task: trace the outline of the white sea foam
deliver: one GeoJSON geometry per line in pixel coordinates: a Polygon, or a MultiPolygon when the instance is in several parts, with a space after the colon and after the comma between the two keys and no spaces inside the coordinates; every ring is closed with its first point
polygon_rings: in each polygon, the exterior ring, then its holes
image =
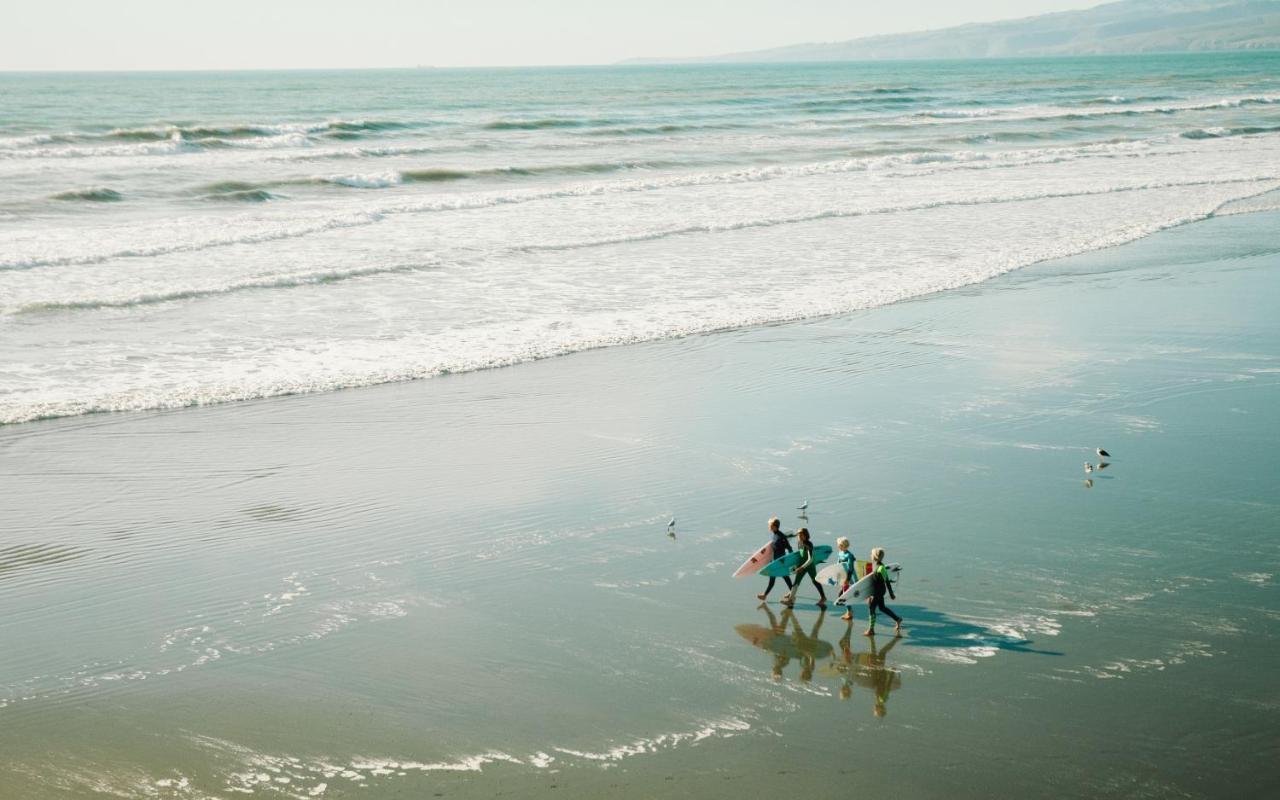
{"type": "Polygon", "coordinates": [[[1280,103],[1280,95],[1238,95],[1233,97],[1207,98],[1176,103],[1152,104],[1141,106],[1127,105],[1117,108],[1093,108],[1050,106],[1027,106],[1007,108],[949,109],[918,112],[919,116],[944,122],[948,120],[989,120],[995,118],[1003,120],[1046,120],[1066,118],[1090,118],[1114,116],[1161,115],[1241,107],[1250,105],[1267,106],[1280,103]]]}
{"type": "MultiPolygon", "coordinates": [[[[339,229],[375,224],[390,216],[484,209],[549,200],[723,185],[732,185],[908,167],[902,178],[934,176],[935,170],[1027,166],[1085,159],[1145,155],[1151,146],[1143,141],[1067,148],[1044,148],[990,152],[962,151],[946,154],[920,153],[702,173],[647,179],[626,179],[563,185],[552,189],[452,194],[417,202],[386,204],[326,217],[291,218],[256,214],[217,219],[214,226],[201,225],[201,218],[189,217],[157,225],[148,223],[132,229],[93,231],[87,238],[84,230],[69,231],[63,240],[21,232],[0,236],[0,271],[70,264],[95,264],[122,258],[136,258],[304,237],[339,229]],[[102,250],[99,243],[128,238],[130,246],[102,250]],[[223,232],[228,226],[241,232],[231,236],[223,232]]],[[[395,185],[402,179],[394,172],[369,175],[322,176],[316,180],[366,188],[395,185]]],[[[1273,164],[1256,178],[1260,179],[1277,174],[1273,164]]]]}
{"type": "Polygon", "coordinates": [[[313,180],[322,183],[328,183],[356,188],[384,188],[401,184],[403,180],[400,174],[393,172],[385,172],[374,174],[357,174],[322,176],[316,176],[313,180]]]}
{"type": "Polygon", "coordinates": [[[324,795],[329,786],[339,782],[345,787],[370,788],[387,785],[412,774],[453,773],[480,773],[492,768],[545,770],[571,768],[607,768],[623,760],[696,745],[713,738],[730,738],[751,732],[752,722],[747,715],[731,715],[695,723],[684,729],[597,745],[555,746],[521,755],[514,754],[504,749],[492,749],[472,754],[426,759],[360,755],[342,758],[319,758],[267,753],[228,740],[202,735],[190,736],[191,742],[220,760],[231,764],[221,791],[243,794],[282,794],[293,797],[314,797],[324,795]]]}

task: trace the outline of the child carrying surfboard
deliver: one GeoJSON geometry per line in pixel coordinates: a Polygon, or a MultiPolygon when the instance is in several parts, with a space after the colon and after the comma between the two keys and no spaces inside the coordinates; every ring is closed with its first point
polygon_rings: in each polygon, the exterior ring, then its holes
{"type": "Polygon", "coordinates": [[[888,569],[884,566],[883,561],[885,550],[878,547],[871,550],[871,573],[874,577],[872,584],[872,591],[867,600],[869,615],[869,627],[863,634],[870,637],[874,636],[877,612],[877,608],[882,611],[895,621],[895,634],[900,633],[902,620],[898,615],[884,604],[884,597],[886,590],[891,599],[896,599],[893,589],[888,569]]]}
{"type": "MultiPolygon", "coordinates": [[[[850,549],[850,540],[845,537],[838,537],[837,546],[839,551],[838,563],[844,573],[843,583],[838,596],[846,591],[852,581],[856,579],[856,562],[850,549]]],[[[852,620],[852,608],[850,605],[841,619],[846,620],[852,620]]]]}
{"type": "MultiPolygon", "coordinates": [[[[792,551],[791,545],[788,540],[789,536],[780,530],[780,520],[775,516],[768,521],[769,530],[772,537],[772,559],[777,559],[792,551]]],[[[771,576],[764,592],[757,595],[757,599],[764,601],[775,586],[776,578],[771,576]]],[[[784,575],[783,579],[789,592],[792,588],[792,583],[790,578],[784,575]]]]}
{"type": "Polygon", "coordinates": [[[794,569],[795,580],[790,592],[784,597],[782,604],[789,606],[794,605],[795,596],[806,574],[820,595],[820,599],[817,605],[821,610],[826,608],[826,597],[822,586],[817,580],[817,562],[814,552],[814,547],[807,528],[801,528],[796,531],[797,543],[797,552],[803,553],[800,564],[794,569]]]}

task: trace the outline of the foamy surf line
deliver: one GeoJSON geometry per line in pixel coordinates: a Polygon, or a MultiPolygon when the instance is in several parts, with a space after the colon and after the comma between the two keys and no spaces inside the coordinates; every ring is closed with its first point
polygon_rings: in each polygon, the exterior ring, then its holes
{"type": "MultiPolygon", "coordinates": [[[[1084,146],[942,153],[914,153],[791,165],[778,165],[646,179],[608,180],[510,192],[486,192],[447,194],[430,200],[359,208],[329,217],[283,219],[276,223],[227,235],[224,220],[217,235],[175,242],[172,224],[147,232],[157,240],[105,251],[50,253],[46,238],[28,243],[14,236],[7,244],[11,255],[0,260],[0,271],[31,269],[47,266],[90,265],[125,258],[142,258],[240,245],[302,238],[343,229],[370,226],[398,216],[488,209],[549,200],[641,193],[696,187],[741,185],[810,177],[902,169],[902,174],[885,173],[886,177],[911,178],[930,177],[946,170],[1012,168],[1097,158],[1168,158],[1185,154],[1182,149],[1152,150],[1149,140],[1084,146]]],[[[391,186],[400,182],[396,174],[329,176],[320,181],[369,188],[391,186]]],[[[76,231],[77,245],[87,234],[83,231],[76,231]]]]}
{"type": "Polygon", "coordinates": [[[260,752],[233,742],[208,736],[192,736],[191,742],[205,751],[235,764],[221,789],[239,794],[279,793],[297,797],[319,797],[335,786],[368,788],[379,783],[438,773],[480,773],[491,767],[522,767],[535,770],[578,768],[609,769],[624,760],[700,744],[713,739],[729,739],[752,732],[755,714],[737,713],[696,723],[687,728],[651,736],[584,747],[549,745],[543,749],[517,755],[505,749],[491,749],[470,755],[431,760],[396,757],[364,756],[341,758],[309,758],[260,752]]]}
{"type": "MultiPolygon", "coordinates": [[[[269,364],[250,364],[239,380],[228,382],[183,380],[167,387],[96,388],[98,392],[78,397],[28,398],[14,392],[0,402],[0,423],[12,424],[102,412],[162,410],[291,395],[321,393],[508,366],[595,349],[839,315],[974,284],[1032,264],[1124,244],[1164,230],[1211,217],[1222,208],[1280,189],[1278,181],[1246,193],[1231,194],[1175,217],[1125,225],[1089,241],[1069,239],[1051,251],[1012,252],[1001,259],[984,258],[939,279],[932,275],[900,277],[855,296],[836,301],[835,286],[813,285],[790,305],[771,306],[722,304],[713,312],[694,320],[693,307],[672,311],[672,318],[693,321],[679,326],[651,318],[643,307],[627,315],[607,314],[609,324],[587,329],[590,335],[558,326],[526,332],[494,348],[491,343],[479,353],[465,336],[456,332],[409,336],[361,354],[360,363],[379,365],[376,369],[318,369],[303,376],[279,379],[260,377],[275,372],[269,364]],[[423,355],[431,352],[472,354],[464,358],[448,354],[433,359],[423,355]]],[[[476,331],[486,341],[491,332],[476,331]]]]}
{"type": "MultiPolygon", "coordinates": [[[[751,219],[704,225],[687,225],[610,238],[518,246],[498,253],[497,257],[526,253],[577,250],[621,244],[657,241],[674,237],[791,225],[822,220],[882,215],[951,207],[993,205],[1041,200],[1070,198],[1161,189],[1257,184],[1265,187],[1257,194],[1227,201],[1234,203],[1271,193],[1271,183],[1280,179],[1279,175],[1267,177],[1196,181],[1160,181],[1119,184],[1078,191],[1013,193],[911,204],[847,208],[832,208],[800,215],[751,219]]],[[[0,314],[19,315],[62,311],[125,308],[265,289],[272,290],[341,282],[354,279],[441,268],[444,262],[430,261],[344,269],[267,275],[239,281],[178,287],[165,291],[108,296],[90,295],[69,298],[34,300],[11,306],[0,305],[0,314]]]]}

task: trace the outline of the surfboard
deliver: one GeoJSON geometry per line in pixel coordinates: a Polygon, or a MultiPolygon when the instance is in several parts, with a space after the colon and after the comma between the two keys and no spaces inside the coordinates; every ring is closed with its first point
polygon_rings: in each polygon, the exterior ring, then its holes
{"type": "MultiPolygon", "coordinates": [[[[873,575],[867,574],[852,585],[842,594],[837,598],[837,602],[843,602],[847,603],[856,600],[864,600],[872,595],[873,575]]],[[[890,574],[890,581],[898,583],[901,568],[900,564],[887,564],[886,566],[890,574]]]]}
{"type": "Polygon", "coordinates": [[[744,624],[735,626],[737,633],[754,646],[788,658],[796,658],[808,656],[816,659],[825,658],[833,654],[835,648],[828,642],[818,638],[812,638],[805,634],[775,630],[755,624],[744,624]]]}
{"type": "MultiPolygon", "coordinates": [[[[819,584],[834,597],[841,593],[846,576],[844,570],[838,562],[826,566],[819,570],[816,577],[819,584]]],[[[869,562],[855,559],[854,566],[856,574],[865,574],[866,566],[869,562]]]]}
{"type": "MultiPolygon", "coordinates": [[[[774,560],[762,569],[759,574],[769,577],[778,577],[789,576],[791,571],[802,562],[802,552],[793,551],[774,560]]],[[[828,545],[819,545],[814,547],[814,561],[819,564],[825,562],[831,555],[833,548],[828,545]]]]}
{"type": "Polygon", "coordinates": [[[770,563],[773,559],[772,553],[773,548],[772,539],[753,553],[734,573],[733,577],[737,578],[752,575],[758,572],[770,563]]]}

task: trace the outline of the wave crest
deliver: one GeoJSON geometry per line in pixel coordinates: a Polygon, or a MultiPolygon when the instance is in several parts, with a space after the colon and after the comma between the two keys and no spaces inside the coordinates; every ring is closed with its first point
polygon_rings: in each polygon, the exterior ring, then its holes
{"type": "Polygon", "coordinates": [[[52,195],[51,199],[62,201],[111,202],[120,202],[125,198],[120,192],[106,187],[93,187],[66,191],[52,195]]]}

